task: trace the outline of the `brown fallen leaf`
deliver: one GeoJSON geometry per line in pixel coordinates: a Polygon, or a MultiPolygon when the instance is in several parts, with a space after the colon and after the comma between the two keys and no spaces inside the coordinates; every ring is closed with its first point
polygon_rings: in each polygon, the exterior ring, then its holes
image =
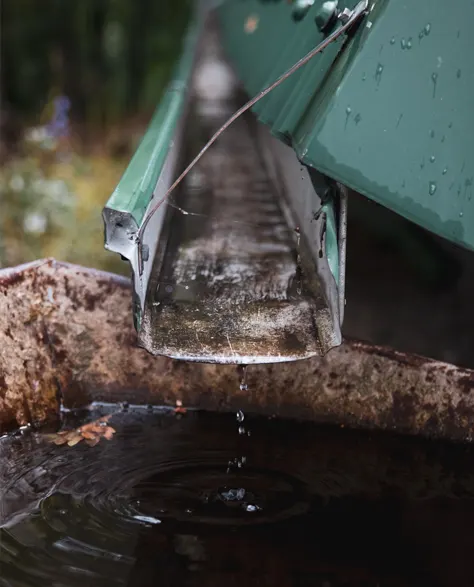
{"type": "Polygon", "coordinates": [[[97,436],[98,435],[94,432],[90,431],[85,430],[87,431],[82,431],[81,434],[84,439],[91,440],[96,438],[97,436]]]}
{"type": "Polygon", "coordinates": [[[105,439],[110,440],[113,438],[113,433],[114,435],[115,431],[112,427],[107,427],[103,435],[105,439]]]}
{"type": "Polygon", "coordinates": [[[83,438],[81,435],[77,434],[71,436],[67,442],[67,445],[71,447],[74,446],[84,439],[83,438]]]}
{"type": "Polygon", "coordinates": [[[186,414],[187,410],[184,406],[183,408],[183,404],[182,400],[178,399],[176,401],[176,407],[174,410],[175,414],[186,414]]]}
{"type": "Polygon", "coordinates": [[[113,436],[116,433],[115,429],[107,425],[108,420],[109,421],[113,414],[109,414],[82,426],[74,430],[63,431],[47,436],[53,443],[59,446],[66,444],[71,448],[83,440],[84,440],[88,446],[96,446],[102,437],[108,440],[112,440],[113,436]]]}
{"type": "Polygon", "coordinates": [[[67,436],[62,435],[57,437],[58,438],[54,438],[54,435],[49,435],[51,436],[51,440],[57,445],[61,445],[66,444],[68,440],[67,436]]]}
{"type": "Polygon", "coordinates": [[[100,440],[100,437],[96,437],[92,439],[85,439],[85,443],[89,446],[92,447],[96,445],[100,440]]]}

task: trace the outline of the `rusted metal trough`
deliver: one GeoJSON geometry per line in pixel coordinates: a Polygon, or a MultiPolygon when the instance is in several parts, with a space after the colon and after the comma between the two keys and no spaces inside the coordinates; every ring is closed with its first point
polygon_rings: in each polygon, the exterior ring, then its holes
{"type": "Polygon", "coordinates": [[[474,372],[448,364],[354,341],[347,341],[323,357],[283,364],[252,366],[248,374],[248,389],[240,389],[236,366],[187,363],[150,355],[136,345],[136,335],[132,322],[130,283],[128,279],[94,270],[45,259],[26,265],[0,271],[0,431],[4,432],[21,425],[42,423],[57,418],[61,407],[70,408],[85,406],[94,401],[127,401],[131,403],[174,405],[180,399],[186,406],[219,411],[240,409],[282,417],[291,417],[355,427],[390,430],[455,439],[471,439],[474,410],[474,372]]]}

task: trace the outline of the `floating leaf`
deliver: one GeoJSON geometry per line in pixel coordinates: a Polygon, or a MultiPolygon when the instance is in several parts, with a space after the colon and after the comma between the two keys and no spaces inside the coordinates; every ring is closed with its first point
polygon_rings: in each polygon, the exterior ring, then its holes
{"type": "Polygon", "coordinates": [[[83,440],[83,438],[81,435],[77,434],[73,435],[75,436],[71,436],[67,442],[68,446],[72,447],[79,443],[79,442],[83,440]]]}
{"type": "Polygon", "coordinates": [[[114,435],[115,431],[112,427],[107,427],[103,435],[107,440],[111,440],[113,437],[113,433],[114,435]]]}
{"type": "Polygon", "coordinates": [[[54,439],[53,440],[54,444],[58,445],[62,445],[67,443],[68,439],[66,436],[60,436],[54,439]]]}
{"type": "Polygon", "coordinates": [[[102,437],[108,440],[112,440],[113,436],[116,433],[115,429],[107,425],[108,420],[109,421],[113,414],[109,414],[82,426],[74,430],[65,431],[61,431],[53,435],[47,435],[47,438],[57,445],[62,445],[66,444],[70,447],[72,447],[84,440],[88,446],[96,446],[102,437]]]}
{"type": "Polygon", "coordinates": [[[100,437],[94,437],[96,438],[89,439],[85,439],[85,443],[89,446],[92,447],[96,445],[100,440],[100,437]]]}

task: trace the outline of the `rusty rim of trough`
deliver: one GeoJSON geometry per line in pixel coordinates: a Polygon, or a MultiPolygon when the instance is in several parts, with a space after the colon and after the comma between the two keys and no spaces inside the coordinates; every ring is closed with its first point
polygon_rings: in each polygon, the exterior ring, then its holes
{"type": "Polygon", "coordinates": [[[127,278],[50,259],[45,259],[13,268],[0,270],[0,432],[29,423],[40,423],[57,418],[61,404],[68,408],[83,407],[94,401],[124,401],[175,406],[178,400],[186,406],[221,411],[242,409],[261,414],[304,419],[361,428],[380,429],[462,440],[471,439],[474,414],[474,371],[445,363],[349,339],[323,357],[291,363],[252,366],[248,374],[248,390],[239,389],[236,366],[187,363],[150,355],[138,346],[132,318],[132,300],[130,282],[127,278]]]}

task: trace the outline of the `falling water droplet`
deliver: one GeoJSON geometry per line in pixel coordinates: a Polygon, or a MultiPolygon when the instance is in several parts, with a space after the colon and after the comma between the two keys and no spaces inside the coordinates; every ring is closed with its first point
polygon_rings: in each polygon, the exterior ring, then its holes
{"type": "Polygon", "coordinates": [[[391,46],[392,45],[395,44],[396,40],[395,37],[392,37],[390,41],[391,46]]]}
{"type": "Polygon", "coordinates": [[[258,506],[253,504],[246,504],[245,508],[247,512],[256,512],[262,509],[258,506]]]}
{"type": "Polygon", "coordinates": [[[242,423],[244,421],[245,417],[245,416],[242,410],[239,410],[236,414],[236,416],[237,422],[242,423]]]}
{"type": "Polygon", "coordinates": [[[462,217],[463,217],[463,212],[459,212],[459,216],[462,217]]]}
{"type": "Polygon", "coordinates": [[[357,125],[361,120],[361,114],[359,113],[355,116],[354,120],[356,124],[357,125]]]}
{"type": "Polygon", "coordinates": [[[433,154],[430,158],[430,161],[431,163],[435,162],[435,157],[433,154]]]}
{"type": "Polygon", "coordinates": [[[349,115],[351,114],[351,110],[352,111],[350,106],[349,105],[346,109],[346,114],[349,115]]]}
{"type": "Polygon", "coordinates": [[[406,46],[409,51],[412,47],[412,38],[410,37],[407,41],[406,46]]]}
{"type": "Polygon", "coordinates": [[[240,374],[240,391],[246,391],[248,390],[247,379],[247,367],[246,365],[242,365],[238,367],[238,370],[240,374]]]}
{"type": "Polygon", "coordinates": [[[421,41],[425,35],[424,31],[420,31],[420,33],[418,35],[419,40],[421,41]]]}
{"type": "Polygon", "coordinates": [[[432,195],[436,192],[437,186],[435,182],[430,182],[429,185],[429,194],[432,195]]]}
{"type": "Polygon", "coordinates": [[[436,131],[432,130],[430,132],[430,137],[433,138],[435,137],[435,132],[436,131]]]}
{"type": "Polygon", "coordinates": [[[456,75],[457,79],[461,78],[461,69],[458,69],[456,75]]]}
{"type": "Polygon", "coordinates": [[[402,38],[400,43],[402,50],[405,50],[407,46],[407,42],[406,42],[405,38],[402,38]]]}
{"type": "Polygon", "coordinates": [[[443,175],[447,175],[446,174],[448,170],[447,168],[444,168],[442,172],[443,175]]]}
{"type": "Polygon", "coordinates": [[[452,128],[453,124],[451,121],[448,125],[448,128],[452,128]]]}
{"type": "Polygon", "coordinates": [[[299,246],[300,242],[301,232],[300,234],[300,229],[299,227],[295,227],[294,229],[295,235],[296,233],[297,246],[299,246]]]}
{"type": "Polygon", "coordinates": [[[430,34],[431,28],[431,24],[429,23],[428,22],[424,28],[424,34],[428,36],[430,34]]]}
{"type": "Polygon", "coordinates": [[[247,432],[246,431],[245,427],[241,426],[238,429],[239,435],[243,435],[247,432]]]}

